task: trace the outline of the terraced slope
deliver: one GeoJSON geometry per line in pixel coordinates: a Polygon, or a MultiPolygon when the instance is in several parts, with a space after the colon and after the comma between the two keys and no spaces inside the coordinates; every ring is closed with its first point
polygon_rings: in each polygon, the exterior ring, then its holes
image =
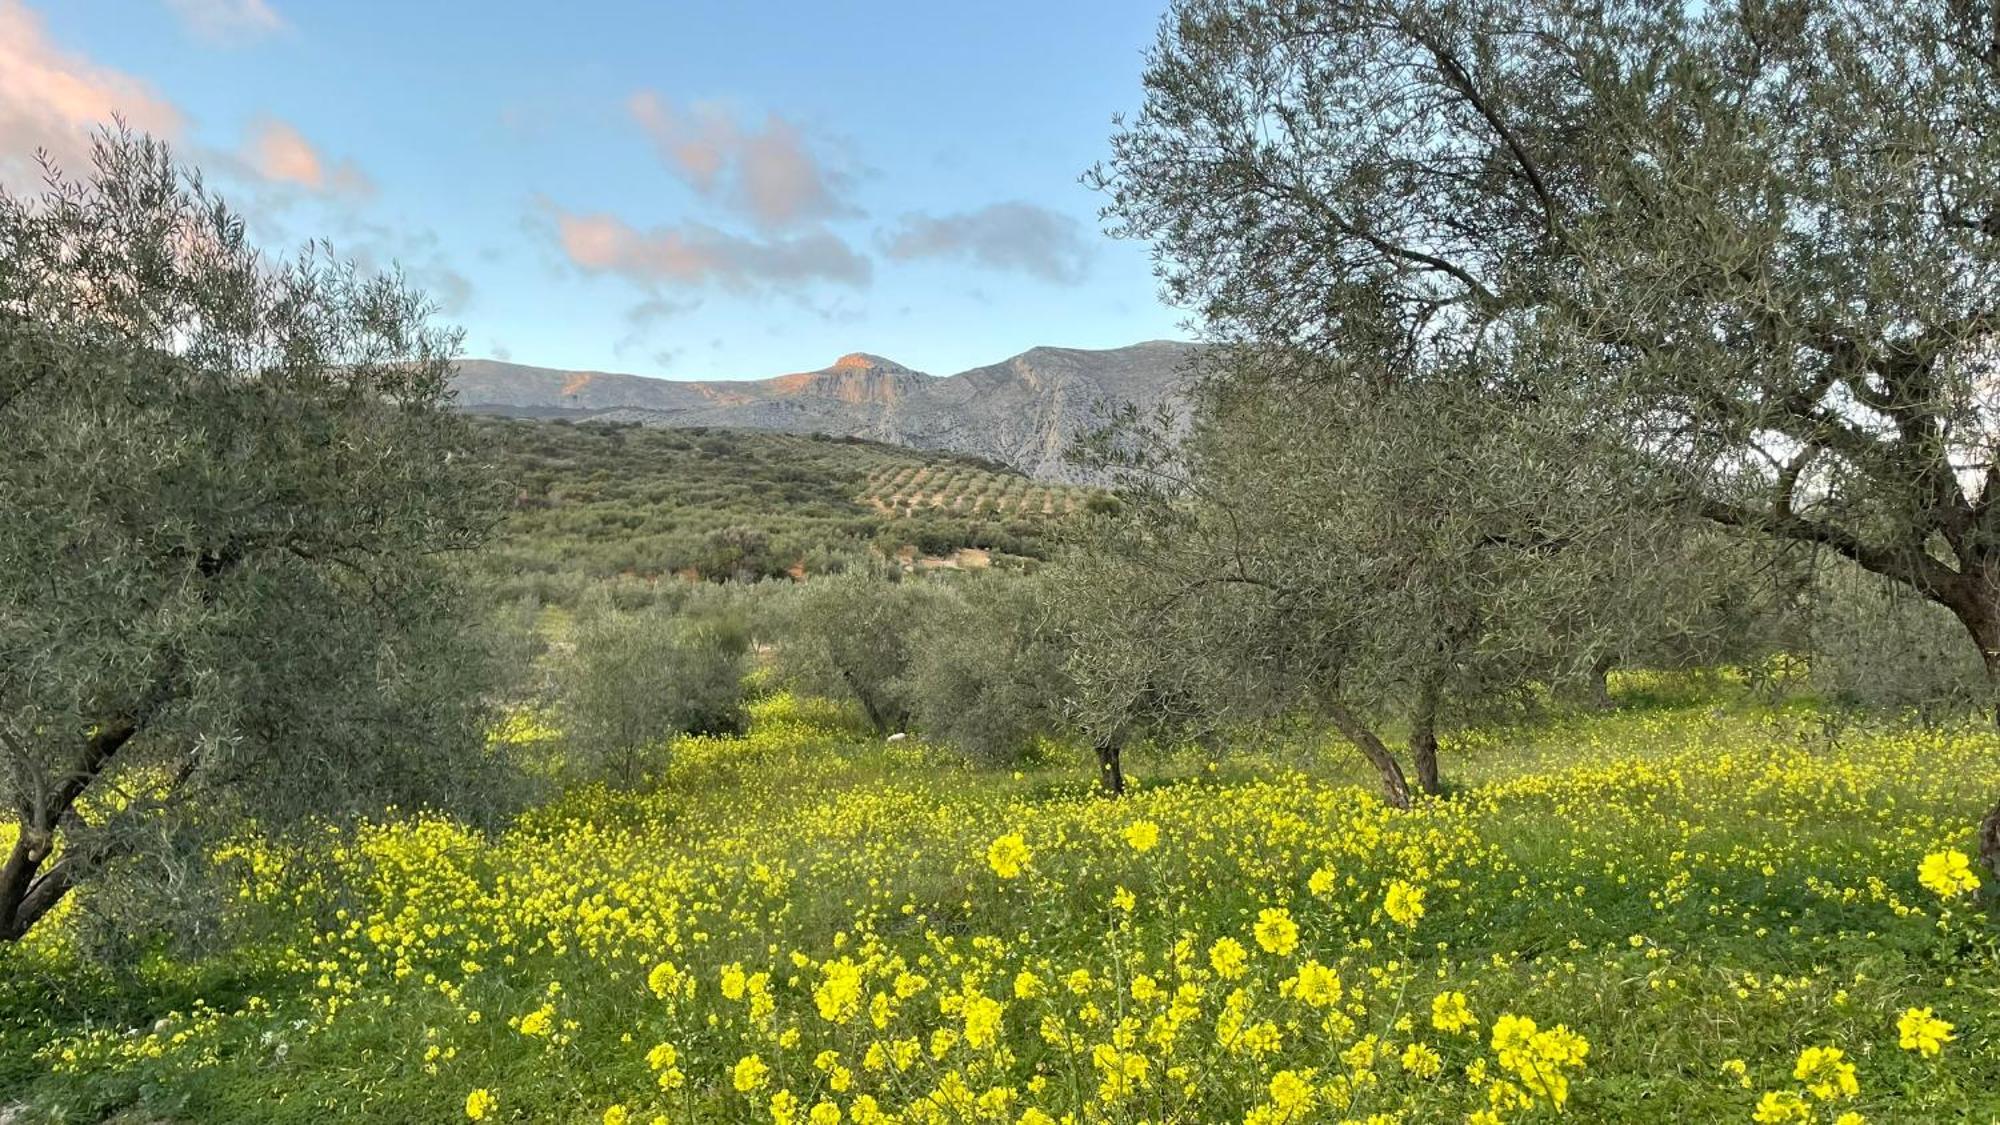
{"type": "Polygon", "coordinates": [[[1088,489],[1038,482],[995,462],[847,438],[748,431],[649,428],[630,423],[484,418],[476,420],[515,496],[497,543],[478,562],[503,598],[532,593],[544,601],[569,602],[592,583],[612,579],[800,577],[898,558],[942,557],[964,550],[984,552],[999,565],[1027,565],[1050,554],[1059,522],[1089,502],[1088,489]]]}

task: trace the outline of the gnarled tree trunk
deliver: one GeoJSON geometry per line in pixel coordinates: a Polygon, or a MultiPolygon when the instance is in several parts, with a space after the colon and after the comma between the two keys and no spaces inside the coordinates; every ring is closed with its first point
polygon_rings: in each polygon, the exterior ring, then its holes
{"type": "Polygon", "coordinates": [[[891,721],[886,709],[849,669],[841,669],[840,675],[860,704],[873,732],[884,737],[893,732],[891,721]]]}
{"type": "Polygon", "coordinates": [[[17,942],[67,894],[76,881],[78,858],[68,853],[50,863],[55,852],[58,832],[71,816],[79,798],[160,705],[158,695],[139,710],[138,717],[106,723],[85,741],[73,771],[42,792],[34,793],[19,826],[19,834],[4,865],[0,865],[0,941],[17,942]]]}
{"type": "Polygon", "coordinates": [[[1608,673],[1616,665],[1616,658],[1609,655],[1601,655],[1594,661],[1588,673],[1587,688],[1589,705],[1601,710],[1610,710],[1615,708],[1615,702],[1611,696],[1608,685],[1608,673]]]}
{"type": "Polygon", "coordinates": [[[1114,742],[1101,742],[1094,746],[1098,767],[1099,794],[1108,797],[1118,797],[1124,795],[1126,787],[1122,767],[1122,754],[1120,746],[1114,742]]]}
{"type": "Polygon", "coordinates": [[[1344,705],[1334,702],[1327,705],[1328,714],[1343,736],[1355,745],[1378,773],[1387,803],[1399,809],[1409,809],[1411,805],[1410,790],[1400,763],[1378,736],[1344,705]]]}
{"type": "MultiPolygon", "coordinates": [[[[1937,599],[1951,609],[1968,631],[1979,648],[1986,674],[1990,699],[1994,704],[1993,722],[2000,729],[2000,594],[1992,583],[1975,578],[1946,589],[1937,599]]],[[[1977,829],[1978,855],[1993,878],[2000,879],[2000,802],[1988,810],[1977,829]]]]}

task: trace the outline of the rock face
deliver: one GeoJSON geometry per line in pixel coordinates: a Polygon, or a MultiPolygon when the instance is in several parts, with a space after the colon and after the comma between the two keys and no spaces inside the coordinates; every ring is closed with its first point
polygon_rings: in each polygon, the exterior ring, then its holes
{"type": "Polygon", "coordinates": [[[652,426],[703,426],[825,433],[970,454],[1003,462],[1039,479],[1077,481],[1083,476],[1064,460],[1073,438],[1096,422],[1100,405],[1134,405],[1148,411],[1163,402],[1176,404],[1195,345],[1171,341],[1155,341],[1109,350],[1038,347],[999,363],[943,377],[917,372],[876,355],[854,352],[819,370],[750,381],[674,381],[611,373],[566,371],[481,360],[462,361],[455,382],[460,407],[467,411],[636,421],[652,426]]]}

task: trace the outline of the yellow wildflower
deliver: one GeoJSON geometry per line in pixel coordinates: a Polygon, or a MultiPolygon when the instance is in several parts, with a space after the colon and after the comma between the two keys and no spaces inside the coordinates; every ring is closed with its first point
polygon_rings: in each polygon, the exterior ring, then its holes
{"type": "Polygon", "coordinates": [[[1899,1044],[1903,1049],[1915,1051],[1926,1057],[1937,1057],[1943,1044],[1956,1038],[1952,1035],[1954,1025],[1936,1018],[1929,1007],[1906,1009],[1898,1020],[1899,1044]]]}
{"type": "Polygon", "coordinates": [[[1125,841],[1134,851],[1143,853],[1157,846],[1160,836],[1159,824],[1149,820],[1140,820],[1132,823],[1125,828],[1122,834],[1125,841]]]}
{"type": "Polygon", "coordinates": [[[1003,879],[1016,878],[1033,856],[1021,833],[1009,833],[996,838],[989,845],[986,855],[988,865],[997,876],[1003,879]]]}
{"type": "Polygon", "coordinates": [[[1425,912],[1424,902],[1425,890],[1400,879],[1392,881],[1385,896],[1384,910],[1394,921],[1406,928],[1414,928],[1425,912]]]}
{"type": "Polygon", "coordinates": [[[1963,893],[1977,890],[1980,881],[1971,868],[1968,857],[1954,848],[1926,855],[1919,865],[1919,882],[1941,898],[1950,899],[1963,893]]]}
{"type": "Polygon", "coordinates": [[[1259,946],[1267,952],[1281,957],[1289,955],[1297,945],[1298,927],[1284,907],[1262,909],[1253,928],[1253,935],[1259,946]]]}

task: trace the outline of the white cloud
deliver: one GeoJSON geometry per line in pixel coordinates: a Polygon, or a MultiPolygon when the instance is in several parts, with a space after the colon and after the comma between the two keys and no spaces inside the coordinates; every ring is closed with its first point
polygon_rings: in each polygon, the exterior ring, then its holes
{"type": "Polygon", "coordinates": [[[41,148],[73,178],[88,174],[92,132],[120,116],[136,130],[167,138],[177,137],[185,124],[182,112],[142,81],[60,48],[48,37],[39,17],[18,0],[0,0],[0,182],[14,183],[38,178],[33,153],[41,148]]]}
{"type": "Polygon", "coordinates": [[[257,174],[274,183],[298,185],[318,194],[338,194],[353,197],[370,197],[374,191],[373,183],[352,160],[343,159],[330,165],[296,128],[281,120],[266,117],[255,122],[244,148],[244,155],[257,174]]]}
{"type": "Polygon", "coordinates": [[[759,240],[740,237],[697,222],[641,230],[612,215],[575,214],[552,208],[558,242],[570,262],[588,272],[618,275],[643,285],[694,288],[709,285],[740,292],[771,288],[793,288],[820,282],[859,287],[871,280],[871,263],[837,237],[823,230],[759,240]]]}

